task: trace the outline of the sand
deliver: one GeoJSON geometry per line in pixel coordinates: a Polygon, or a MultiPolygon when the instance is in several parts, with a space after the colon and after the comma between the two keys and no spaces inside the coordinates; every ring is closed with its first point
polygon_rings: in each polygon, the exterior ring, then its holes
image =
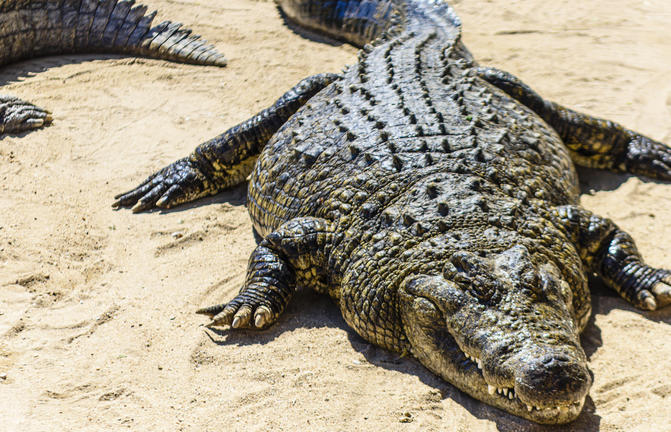
{"type": "MultiPolygon", "coordinates": [[[[286,27],[271,1],[231,0],[146,0],[162,17],[182,21],[216,45],[230,60],[227,68],[200,67],[115,56],[67,56],[39,59],[1,69],[0,91],[28,99],[54,111],[54,126],[23,136],[3,138],[0,148],[0,431],[90,430],[187,431],[362,431],[526,431],[547,430],[475,401],[425,370],[420,364],[368,344],[348,328],[330,299],[301,291],[277,325],[264,332],[211,331],[202,326],[207,319],[193,313],[199,307],[230,299],[243,281],[247,258],[255,245],[245,206],[245,185],[173,211],[138,214],[110,209],[113,195],[131,187],[158,168],[189,153],[196,145],[258,112],[306,75],[334,71],[355,60],[356,50],[350,46],[301,36],[286,27]]],[[[626,1],[461,0],[453,3],[464,22],[464,40],[480,62],[514,72],[547,97],[586,112],[612,119],[660,140],[671,142],[671,3],[666,0],[626,1]]],[[[596,431],[671,431],[671,310],[643,314],[602,288],[593,296],[594,316],[582,338],[595,379],[584,411],[575,424],[555,430],[596,431]]],[[[583,205],[614,220],[633,235],[650,264],[670,267],[671,185],[638,178],[583,170],[583,205]]]]}

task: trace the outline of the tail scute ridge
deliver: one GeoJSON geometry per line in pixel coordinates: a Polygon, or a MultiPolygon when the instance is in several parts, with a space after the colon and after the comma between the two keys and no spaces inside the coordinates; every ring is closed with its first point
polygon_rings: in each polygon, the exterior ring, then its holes
{"type": "Polygon", "coordinates": [[[103,40],[105,29],[106,29],[112,13],[117,3],[116,0],[104,0],[98,4],[89,33],[89,46],[93,48],[103,46],[103,40]]]}
{"type": "Polygon", "coordinates": [[[114,47],[126,47],[131,36],[142,18],[146,13],[147,7],[143,5],[139,5],[132,8],[128,13],[120,29],[114,42],[114,47]]]}
{"type": "Polygon", "coordinates": [[[134,0],[124,0],[118,2],[111,14],[107,25],[103,33],[102,42],[102,46],[115,46],[116,40],[124,24],[126,19],[134,4],[134,0]]]}
{"type": "Polygon", "coordinates": [[[197,64],[222,66],[226,64],[224,56],[180,24],[166,21],[152,27],[156,12],[147,13],[147,6],[136,5],[135,0],[0,0],[0,65],[37,56],[70,53],[120,53],[197,64]]]}

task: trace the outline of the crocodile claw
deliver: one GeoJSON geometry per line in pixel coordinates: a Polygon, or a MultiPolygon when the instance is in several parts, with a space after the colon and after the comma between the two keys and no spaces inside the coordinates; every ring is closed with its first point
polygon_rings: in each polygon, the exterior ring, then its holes
{"type": "Polygon", "coordinates": [[[236,329],[248,327],[263,328],[273,323],[273,315],[270,309],[266,306],[262,305],[255,308],[252,305],[244,304],[237,306],[232,302],[227,304],[222,304],[197,310],[196,313],[207,315],[212,318],[211,322],[207,324],[208,327],[219,326],[229,326],[236,329]]]}
{"type": "Polygon", "coordinates": [[[0,134],[7,133],[16,133],[34,130],[50,124],[54,120],[50,112],[34,105],[12,96],[0,95],[0,134]]]}
{"type": "Polygon", "coordinates": [[[634,137],[630,143],[627,152],[625,164],[629,171],[638,175],[644,175],[653,178],[666,181],[671,181],[671,148],[659,142],[653,140],[644,136],[638,136],[634,137]]]}
{"type": "Polygon", "coordinates": [[[171,208],[177,205],[199,198],[208,194],[207,179],[193,162],[188,158],[183,158],[167,166],[150,176],[134,189],[115,196],[116,201],[112,204],[112,208],[129,207],[135,213],[145,211],[154,208],[171,208]]]}
{"type": "Polygon", "coordinates": [[[651,291],[654,296],[656,304],[656,307],[662,307],[671,304],[671,276],[667,276],[667,277],[661,280],[654,285],[651,289],[651,291]]]}
{"type": "Polygon", "coordinates": [[[642,289],[636,294],[637,302],[635,305],[645,310],[653,311],[665,306],[671,304],[671,274],[658,281],[649,289],[642,289]]]}

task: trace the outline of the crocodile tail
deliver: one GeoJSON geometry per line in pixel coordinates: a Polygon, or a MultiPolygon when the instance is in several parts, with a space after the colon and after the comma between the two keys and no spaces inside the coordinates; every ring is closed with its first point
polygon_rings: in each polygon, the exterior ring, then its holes
{"type": "Polygon", "coordinates": [[[70,53],[120,53],[194,64],[224,66],[226,59],[211,46],[180,24],[167,21],[151,26],[157,12],[147,13],[147,6],[135,5],[134,0],[0,0],[0,65],[40,56],[70,53]]]}
{"type": "Polygon", "coordinates": [[[461,34],[461,21],[445,0],[275,0],[287,18],[301,26],[353,44],[361,47],[369,42],[373,44],[407,31],[413,32],[429,27],[442,30],[448,37],[458,40],[461,34]]]}
{"type": "Polygon", "coordinates": [[[289,20],[301,26],[353,44],[361,47],[367,43],[371,43],[385,34],[395,31],[403,22],[405,6],[401,0],[277,0],[278,5],[289,20]]]}

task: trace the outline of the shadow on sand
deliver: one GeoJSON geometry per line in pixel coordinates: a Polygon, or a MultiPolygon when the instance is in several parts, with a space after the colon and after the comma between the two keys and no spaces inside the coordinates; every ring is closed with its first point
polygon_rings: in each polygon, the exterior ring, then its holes
{"type": "MultiPolygon", "coordinates": [[[[299,291],[277,323],[269,329],[261,331],[245,330],[233,332],[216,328],[210,328],[208,334],[212,342],[221,346],[231,346],[264,345],[271,342],[284,332],[302,328],[338,328],[347,332],[348,338],[353,349],[362,354],[370,364],[398,372],[416,376],[425,384],[440,391],[442,398],[454,400],[470,412],[474,417],[495,422],[498,430],[504,432],[579,431],[591,432],[599,430],[601,419],[595,412],[595,405],[588,395],[583,411],[577,420],[569,425],[559,426],[538,425],[485,404],[467,395],[427,370],[416,360],[383,349],[369,343],[348,327],[332,300],[309,290],[305,289],[299,291]]],[[[583,346],[589,359],[602,344],[600,329],[595,325],[593,315],[581,337],[583,346]]],[[[624,301],[614,297],[593,296],[594,311],[598,313],[606,313],[612,306],[627,307],[624,301]]]]}
{"type": "Polygon", "coordinates": [[[590,195],[596,192],[603,191],[612,191],[617,189],[632,177],[639,178],[642,182],[669,185],[668,181],[658,180],[646,177],[642,177],[631,174],[617,173],[595,169],[580,167],[576,167],[579,179],[580,190],[581,194],[586,194],[590,195]]]}
{"type": "MultiPolygon", "coordinates": [[[[66,54],[54,56],[41,57],[21,61],[4,66],[0,70],[0,92],[5,93],[1,87],[9,84],[19,82],[43,72],[49,69],[66,65],[90,62],[96,60],[125,59],[134,60],[136,57],[120,54],[66,54]]],[[[58,85],[62,84],[59,81],[58,85]]]]}

